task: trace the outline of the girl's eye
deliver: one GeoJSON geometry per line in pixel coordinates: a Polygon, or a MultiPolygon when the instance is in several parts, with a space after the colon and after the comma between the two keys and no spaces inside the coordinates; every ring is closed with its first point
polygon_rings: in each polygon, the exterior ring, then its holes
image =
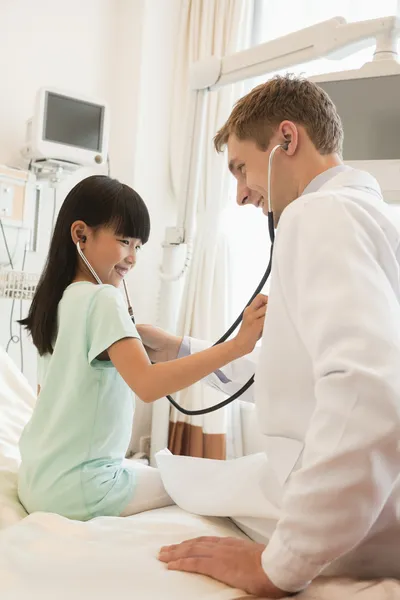
{"type": "Polygon", "coordinates": [[[130,241],[129,243],[129,240],[119,240],[122,244],[129,245],[130,241]]]}
{"type": "Polygon", "coordinates": [[[142,247],[143,246],[139,245],[135,247],[136,251],[138,251],[142,249],[142,247]]]}

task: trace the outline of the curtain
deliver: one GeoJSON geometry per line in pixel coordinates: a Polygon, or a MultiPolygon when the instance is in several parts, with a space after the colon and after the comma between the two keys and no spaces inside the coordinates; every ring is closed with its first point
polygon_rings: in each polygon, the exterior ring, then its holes
{"type": "MultiPolygon", "coordinates": [[[[233,85],[209,94],[207,100],[207,122],[202,151],[203,161],[199,201],[196,218],[196,236],[192,262],[185,284],[178,328],[178,333],[202,339],[215,340],[228,328],[233,316],[230,306],[231,288],[231,276],[230,244],[223,226],[223,215],[228,204],[233,201],[231,192],[232,188],[225,157],[216,153],[213,147],[212,140],[216,132],[228,117],[234,103],[243,92],[243,85],[233,85]]],[[[190,92],[188,76],[190,63],[214,55],[220,57],[243,50],[250,45],[253,14],[253,0],[187,0],[182,6],[177,64],[175,78],[176,99],[171,124],[171,176],[173,188],[177,196],[185,141],[185,131],[182,125],[185,121],[190,92]]],[[[172,409],[169,436],[169,448],[174,453],[201,457],[224,459],[226,455],[226,435],[229,418],[238,418],[225,409],[204,416],[188,417],[172,409]]],[[[186,408],[196,409],[215,404],[223,399],[220,393],[199,383],[180,393],[176,399],[186,408]]]]}

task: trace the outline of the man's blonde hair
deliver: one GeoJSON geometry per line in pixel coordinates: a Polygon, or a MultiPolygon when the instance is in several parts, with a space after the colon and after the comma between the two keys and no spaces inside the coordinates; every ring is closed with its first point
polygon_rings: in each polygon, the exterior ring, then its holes
{"type": "Polygon", "coordinates": [[[332,101],[326,92],[314,83],[304,78],[291,75],[275,76],[265,83],[258,86],[236,103],[229,118],[217,133],[214,139],[214,144],[217,151],[221,152],[227,143],[230,135],[234,134],[239,140],[253,140],[261,150],[265,151],[269,146],[272,135],[282,121],[289,120],[304,127],[310,139],[319,153],[325,155],[335,153],[342,154],[343,136],[343,130],[341,120],[332,101]]]}

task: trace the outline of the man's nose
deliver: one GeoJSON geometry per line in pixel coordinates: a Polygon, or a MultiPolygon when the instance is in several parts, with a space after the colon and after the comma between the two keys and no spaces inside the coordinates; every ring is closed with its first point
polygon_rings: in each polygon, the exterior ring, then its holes
{"type": "Polygon", "coordinates": [[[238,187],[237,190],[237,195],[236,199],[237,203],[239,206],[243,206],[251,202],[251,194],[250,190],[246,187],[238,187]]]}
{"type": "Polygon", "coordinates": [[[240,206],[244,206],[250,204],[257,206],[260,198],[258,194],[248,188],[247,188],[239,190],[238,188],[237,197],[237,204],[240,206]]]}

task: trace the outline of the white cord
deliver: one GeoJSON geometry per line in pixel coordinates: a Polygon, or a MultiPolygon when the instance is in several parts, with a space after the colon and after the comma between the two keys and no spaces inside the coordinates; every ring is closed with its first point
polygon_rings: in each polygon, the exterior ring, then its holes
{"type": "MultiPolygon", "coordinates": [[[[12,254],[12,261],[14,262],[17,252],[19,244],[20,237],[20,233],[23,228],[18,226],[15,244],[12,254]]],[[[10,266],[11,268],[11,264],[12,263],[9,262],[5,263],[0,263],[0,269],[4,269],[10,266]]]]}
{"type": "Polygon", "coordinates": [[[9,262],[9,265],[13,271],[14,268],[13,261],[13,259],[10,252],[6,236],[2,220],[0,217],[0,226],[5,247],[9,262]]]}
{"type": "Polygon", "coordinates": [[[160,267],[159,272],[161,280],[167,282],[172,282],[180,280],[185,274],[188,270],[192,260],[193,254],[193,248],[194,244],[192,238],[186,242],[186,254],[184,264],[181,270],[177,273],[171,274],[167,274],[163,272],[162,267],[160,267]]]}
{"type": "MultiPolygon", "coordinates": [[[[0,275],[0,296],[4,295],[6,296],[12,297],[12,301],[9,324],[10,337],[6,345],[6,352],[8,353],[11,344],[19,344],[20,348],[20,364],[21,372],[24,373],[24,353],[22,337],[22,326],[19,324],[19,335],[14,335],[13,330],[13,319],[16,299],[19,297],[20,301],[20,319],[22,319],[22,301],[24,297],[23,280],[25,276],[24,272],[27,250],[27,246],[25,245],[21,272],[17,273],[14,269],[13,257],[11,256],[2,220],[0,218],[0,226],[2,233],[5,246],[9,261],[9,265],[11,268],[11,272],[6,271],[0,275]],[[21,282],[21,293],[16,293],[16,284],[21,282]]],[[[19,229],[18,231],[15,252],[17,247],[19,236],[19,229]]]]}
{"type": "MultiPolygon", "coordinates": [[[[23,325],[19,324],[19,332],[20,354],[20,362],[21,372],[24,373],[24,352],[22,334],[22,326],[23,325]]],[[[21,270],[24,272],[27,252],[27,244],[25,244],[23,259],[21,270]]],[[[22,320],[23,316],[22,317],[23,305],[23,298],[21,295],[20,302],[20,320],[22,320]]]]}

